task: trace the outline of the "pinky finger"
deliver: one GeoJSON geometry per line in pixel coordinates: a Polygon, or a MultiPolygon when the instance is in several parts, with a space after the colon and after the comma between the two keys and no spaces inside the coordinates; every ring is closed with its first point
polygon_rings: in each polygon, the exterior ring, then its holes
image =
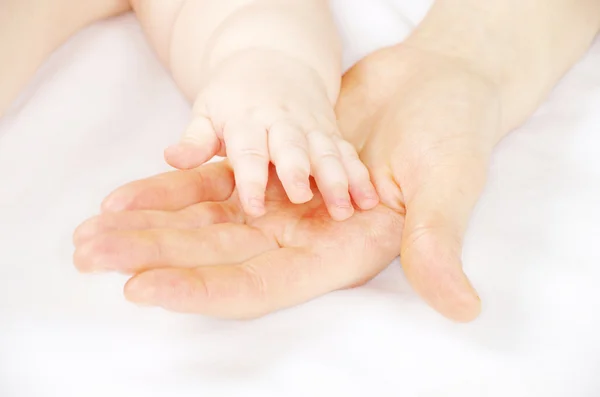
{"type": "Polygon", "coordinates": [[[348,142],[336,136],[334,139],[339,151],[342,163],[348,176],[349,186],[349,190],[352,197],[357,206],[363,210],[368,210],[373,208],[380,202],[376,191],[371,181],[368,169],[360,159],[354,147],[348,142]]]}
{"type": "Polygon", "coordinates": [[[125,286],[126,299],[138,304],[162,307],[171,311],[206,315],[219,318],[240,319],[250,319],[305,302],[316,297],[351,284],[356,276],[345,267],[335,266],[335,262],[328,262],[328,272],[341,273],[336,277],[309,277],[322,267],[323,263],[317,255],[298,248],[283,248],[265,252],[252,258],[247,261],[236,265],[204,266],[193,269],[179,268],[167,268],[150,270],[134,276],[125,286]],[[282,268],[281,263],[287,264],[282,268]]]}

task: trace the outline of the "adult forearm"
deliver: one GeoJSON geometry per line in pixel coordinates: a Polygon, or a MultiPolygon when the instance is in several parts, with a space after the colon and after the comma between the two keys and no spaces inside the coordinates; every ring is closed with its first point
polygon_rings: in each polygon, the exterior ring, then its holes
{"type": "Polygon", "coordinates": [[[437,0],[423,22],[406,42],[466,61],[473,68],[484,74],[501,92],[503,111],[503,123],[502,134],[509,132],[525,120],[536,108],[567,70],[581,58],[600,29],[600,0],[437,0]]]}

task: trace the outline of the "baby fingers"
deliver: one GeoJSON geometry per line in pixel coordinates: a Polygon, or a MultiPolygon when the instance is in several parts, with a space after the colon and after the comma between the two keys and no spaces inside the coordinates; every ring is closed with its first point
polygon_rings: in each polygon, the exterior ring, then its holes
{"type": "Polygon", "coordinates": [[[338,147],[331,136],[318,131],[313,131],[307,135],[312,171],[315,180],[327,207],[329,213],[334,220],[342,221],[352,216],[354,210],[350,199],[349,190],[349,180],[342,161],[342,156],[338,147]]]}
{"type": "Polygon", "coordinates": [[[215,133],[212,122],[206,117],[197,115],[189,125],[184,133],[180,142],[166,149],[164,154],[166,162],[177,169],[190,169],[198,167],[206,162],[216,155],[220,148],[220,141],[215,133]]]}
{"type": "Polygon", "coordinates": [[[335,135],[332,138],[336,145],[340,154],[340,159],[344,167],[348,177],[349,189],[352,198],[358,207],[363,210],[368,210],[373,208],[380,202],[374,186],[371,181],[368,169],[360,159],[355,149],[350,143],[335,135]]]}
{"type": "Polygon", "coordinates": [[[305,134],[297,125],[290,123],[276,123],[270,127],[268,138],[271,160],[275,166],[279,178],[290,201],[295,204],[299,204],[307,202],[311,200],[313,196],[309,180],[311,168],[308,144],[305,134]]]}
{"type": "Polygon", "coordinates": [[[228,157],[234,170],[236,184],[242,207],[248,215],[258,217],[265,213],[265,194],[268,178],[268,167],[270,162],[266,129],[258,123],[250,122],[241,122],[231,121],[226,124],[223,131],[223,136],[228,157]]]}

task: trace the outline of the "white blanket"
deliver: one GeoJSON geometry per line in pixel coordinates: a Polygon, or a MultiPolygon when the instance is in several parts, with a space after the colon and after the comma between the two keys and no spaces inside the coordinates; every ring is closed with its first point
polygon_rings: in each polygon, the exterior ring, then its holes
{"type": "MultiPolygon", "coordinates": [[[[410,290],[397,263],[364,288],[333,293],[309,303],[251,322],[228,322],[137,307],[126,302],[120,295],[124,277],[78,275],[71,263],[71,232],[80,221],[96,212],[103,196],[119,184],[164,170],[162,148],[176,140],[188,120],[189,107],[150,50],[134,18],[130,15],[95,25],[70,40],[45,65],[0,126],[0,397],[240,396],[283,397],[306,396],[501,397],[596,397],[600,395],[600,207],[600,41],[566,78],[528,124],[505,140],[495,153],[490,182],[473,218],[464,254],[466,270],[482,296],[485,308],[478,322],[456,326],[433,313],[410,290]]],[[[378,47],[402,40],[427,9],[428,1],[335,0],[336,15],[345,35],[347,65],[378,47]]]]}

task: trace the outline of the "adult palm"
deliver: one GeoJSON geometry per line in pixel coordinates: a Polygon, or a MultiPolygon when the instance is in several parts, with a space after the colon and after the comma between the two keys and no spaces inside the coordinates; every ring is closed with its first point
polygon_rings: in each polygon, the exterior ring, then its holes
{"type": "Polygon", "coordinates": [[[255,218],[246,217],[237,196],[232,170],[227,161],[209,164],[192,171],[177,171],[134,182],[117,190],[104,201],[102,214],[83,223],[75,233],[75,264],[82,272],[115,271],[134,275],[125,286],[125,294],[129,300],[148,305],[158,305],[170,310],[231,318],[247,318],[260,316],[276,310],[298,304],[332,291],[360,284],[374,277],[399,254],[403,216],[382,205],[368,212],[357,211],[352,218],[344,222],[333,222],[320,195],[304,206],[290,203],[275,172],[271,172],[266,198],[266,216],[255,218]]]}

